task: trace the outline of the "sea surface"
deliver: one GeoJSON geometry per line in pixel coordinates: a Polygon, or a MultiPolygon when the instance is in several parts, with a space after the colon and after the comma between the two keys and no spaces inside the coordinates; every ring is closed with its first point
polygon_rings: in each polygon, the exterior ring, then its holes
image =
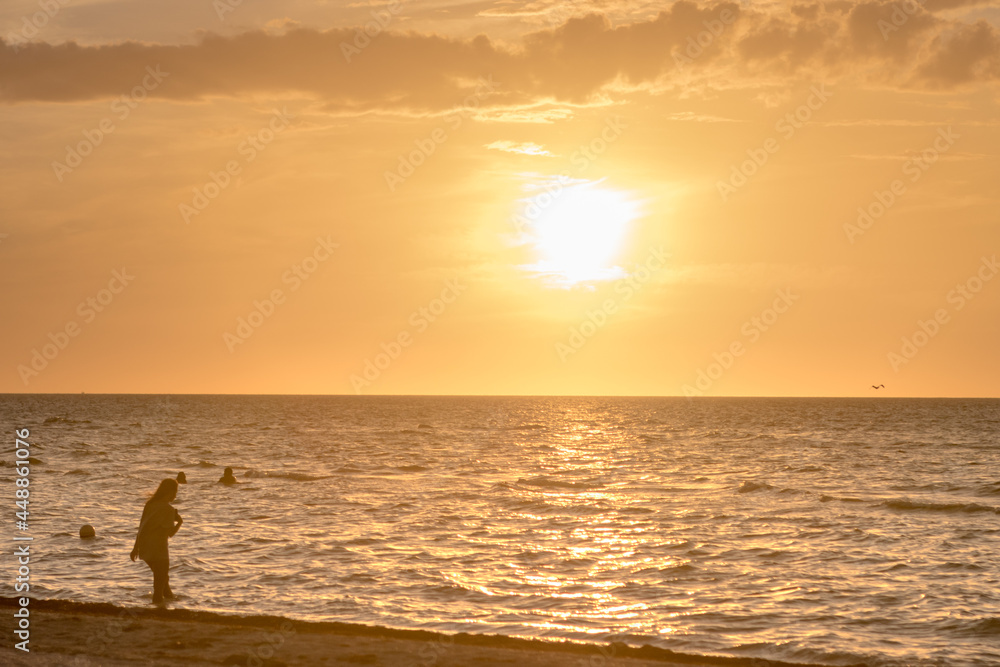
{"type": "MultiPolygon", "coordinates": [[[[265,613],[306,620],[335,620],[407,628],[659,646],[681,652],[768,658],[828,665],[1000,665],[1000,400],[218,396],[78,395],[3,395],[0,404],[6,439],[0,459],[0,497],[9,498],[2,525],[6,535],[32,535],[31,593],[36,597],[149,605],[152,577],[144,564],[128,560],[144,500],[165,476],[188,475],[175,504],[185,523],[171,542],[172,587],[183,596],[173,606],[231,613],[265,613]],[[14,523],[14,428],[29,428],[32,456],[29,531],[18,531],[14,523]],[[242,483],[230,488],[216,483],[227,465],[242,483]],[[96,540],[78,538],[83,523],[96,527],[96,540]]],[[[4,549],[0,595],[13,596],[14,557],[4,549]]]]}

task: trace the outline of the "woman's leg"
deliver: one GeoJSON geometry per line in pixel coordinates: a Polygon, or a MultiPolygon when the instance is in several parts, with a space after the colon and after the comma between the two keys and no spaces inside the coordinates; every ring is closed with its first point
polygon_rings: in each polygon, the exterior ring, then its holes
{"type": "Polygon", "coordinates": [[[166,591],[169,590],[169,577],[168,573],[169,565],[169,561],[165,559],[159,559],[146,562],[153,572],[154,580],[153,602],[158,603],[162,602],[166,591]]]}
{"type": "Polygon", "coordinates": [[[170,587],[169,564],[169,559],[165,559],[163,562],[164,592],[164,596],[167,598],[173,598],[174,595],[170,587]]]}

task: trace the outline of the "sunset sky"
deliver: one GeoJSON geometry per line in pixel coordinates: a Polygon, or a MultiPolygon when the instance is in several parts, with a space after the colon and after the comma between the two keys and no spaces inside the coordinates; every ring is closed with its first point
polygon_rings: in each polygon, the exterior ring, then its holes
{"type": "Polygon", "coordinates": [[[347,2],[252,0],[7,0],[0,5],[0,250],[4,318],[0,392],[33,392],[911,396],[1000,396],[1000,160],[1000,1],[645,3],[639,0],[347,2]]]}

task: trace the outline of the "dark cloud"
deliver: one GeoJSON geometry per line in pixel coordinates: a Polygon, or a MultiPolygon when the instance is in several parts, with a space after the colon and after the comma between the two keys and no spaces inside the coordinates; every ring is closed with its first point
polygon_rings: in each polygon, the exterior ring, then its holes
{"type": "Polygon", "coordinates": [[[922,44],[928,32],[944,24],[942,20],[935,17],[915,3],[911,6],[913,13],[906,12],[902,2],[861,2],[853,7],[847,18],[847,28],[851,48],[858,56],[863,57],[875,55],[900,60],[913,60],[918,56],[917,47],[922,44]]]}
{"type": "Polygon", "coordinates": [[[818,21],[815,17],[796,23],[776,18],[770,20],[748,33],[739,43],[739,52],[745,61],[751,63],[756,60],[783,60],[793,70],[809,63],[811,59],[826,49],[835,37],[838,27],[837,23],[826,21],[818,21]]]}
{"type": "Polygon", "coordinates": [[[1000,36],[996,28],[984,21],[979,21],[974,24],[960,26],[954,32],[936,37],[933,44],[932,55],[921,68],[919,73],[922,79],[942,87],[949,87],[957,83],[965,83],[983,80],[1000,80],[1000,36]]]}
{"type": "MultiPolygon", "coordinates": [[[[279,35],[256,31],[233,37],[207,36],[197,45],[172,46],[131,43],[92,47],[47,44],[7,45],[0,52],[0,98],[4,101],[73,101],[120,95],[142,81],[146,66],[158,66],[169,75],[167,81],[150,95],[178,99],[293,92],[311,95],[344,108],[402,107],[434,109],[456,104],[474,86],[477,79],[491,76],[500,83],[503,96],[525,99],[554,98],[580,103],[621,75],[638,83],[650,81],[674,66],[670,50],[705,29],[704,22],[715,20],[724,7],[738,14],[735,3],[705,9],[683,0],[651,21],[614,27],[598,13],[572,19],[557,28],[529,34],[520,45],[508,49],[483,36],[462,40],[411,32],[385,32],[369,38],[355,29],[320,31],[298,29],[279,35]]],[[[699,60],[705,64],[721,51],[721,42],[706,49],[699,60]]]]}
{"type": "Polygon", "coordinates": [[[929,11],[939,11],[966,7],[970,7],[990,5],[996,5],[995,0],[925,0],[921,4],[929,11]]]}
{"type": "MultiPolygon", "coordinates": [[[[323,101],[328,108],[355,110],[386,109],[438,110],[455,107],[475,88],[477,79],[491,77],[500,87],[489,103],[516,104],[549,100],[584,103],[612,83],[624,82],[636,86],[661,84],[685,69],[727,85],[751,85],[759,75],[835,78],[859,70],[878,70],[879,81],[891,85],[946,87],[998,79],[998,31],[985,21],[969,25],[943,19],[916,5],[910,14],[899,15],[900,2],[835,2],[811,6],[799,5],[779,16],[727,3],[707,5],[681,0],[651,19],[614,26],[603,14],[590,14],[525,36],[518,44],[505,45],[483,36],[464,40],[414,32],[384,32],[368,39],[356,30],[290,30],[282,35],[257,31],[232,37],[208,36],[192,46],[130,43],[96,46],[0,43],[0,102],[62,102],[119,96],[141,82],[149,65],[170,74],[150,95],[180,100],[261,94],[302,94],[323,101]],[[724,25],[719,21],[724,11],[732,20],[724,25]]],[[[936,6],[970,4],[952,0],[939,0],[936,6]]]]}

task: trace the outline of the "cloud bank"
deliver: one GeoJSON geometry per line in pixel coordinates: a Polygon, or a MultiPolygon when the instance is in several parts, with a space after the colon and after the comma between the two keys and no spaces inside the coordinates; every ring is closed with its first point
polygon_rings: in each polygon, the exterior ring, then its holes
{"type": "Polygon", "coordinates": [[[955,0],[838,2],[794,5],[779,12],[745,7],[736,3],[701,4],[682,0],[650,19],[615,26],[600,12],[570,19],[556,27],[527,34],[517,43],[502,43],[482,35],[465,40],[412,32],[381,31],[366,40],[357,30],[292,30],[280,35],[257,30],[232,37],[209,35],[194,45],[124,43],[95,46],[0,41],[0,101],[63,103],[119,96],[140,83],[148,65],[169,73],[169,82],[150,94],[179,101],[218,97],[297,94],[314,98],[334,110],[402,110],[437,111],[458,106],[482,78],[492,77],[501,89],[484,104],[516,106],[545,101],[584,104],[615,91],[690,85],[693,80],[718,87],[753,86],[761,81],[852,80],[882,87],[933,90],[996,82],[1000,77],[1000,30],[983,19],[965,22],[952,16],[959,10],[986,3],[955,0]],[[351,52],[345,46],[365,45],[351,52]]]}

